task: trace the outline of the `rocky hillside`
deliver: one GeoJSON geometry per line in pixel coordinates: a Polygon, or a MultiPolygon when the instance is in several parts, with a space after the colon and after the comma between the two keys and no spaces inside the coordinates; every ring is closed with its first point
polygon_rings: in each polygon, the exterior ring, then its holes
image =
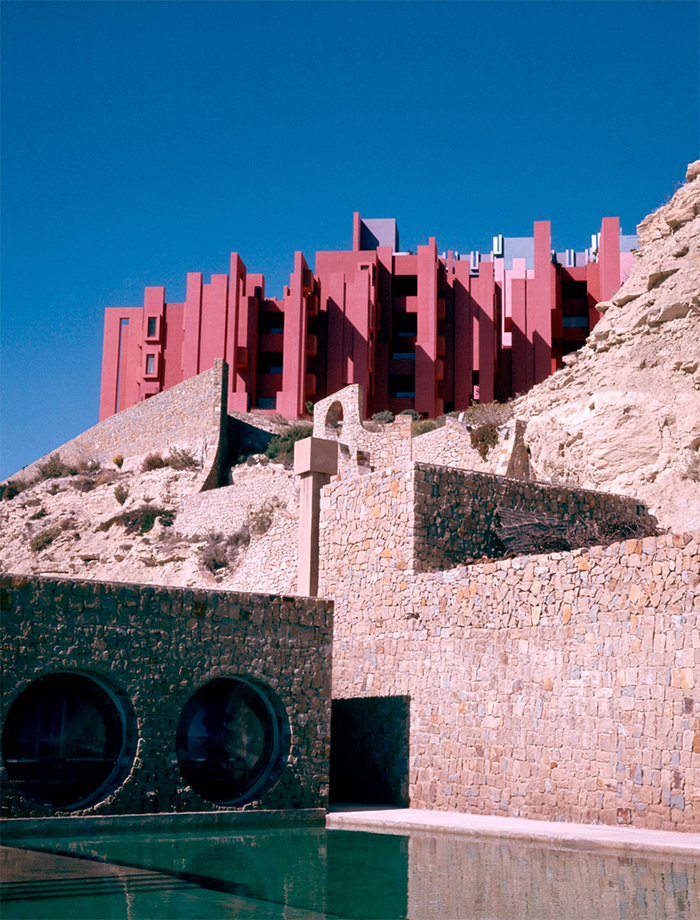
{"type": "Polygon", "coordinates": [[[680,531],[700,528],[700,160],[688,166],[687,182],[671,199],[638,226],[639,248],[628,280],[610,302],[600,305],[605,313],[583,348],[566,359],[567,366],[524,396],[515,405],[516,414],[528,420],[524,438],[530,450],[532,474],[535,478],[625,494],[644,502],[663,527],[680,531]]]}
{"type": "Polygon", "coordinates": [[[152,468],[147,456],[135,455],[118,467],[112,462],[75,470],[57,460],[39,478],[14,497],[0,502],[0,569],[4,572],[61,576],[110,581],[269,592],[293,593],[296,583],[298,486],[292,470],[261,455],[233,468],[230,486],[203,492],[196,463],[179,463],[152,468]]]}

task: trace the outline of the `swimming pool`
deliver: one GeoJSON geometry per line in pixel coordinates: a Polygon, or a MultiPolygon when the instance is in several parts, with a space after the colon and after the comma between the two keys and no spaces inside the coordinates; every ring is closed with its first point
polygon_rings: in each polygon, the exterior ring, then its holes
{"type": "Polygon", "coordinates": [[[244,918],[274,920],[407,920],[640,920],[696,920],[700,915],[700,867],[684,857],[641,858],[540,847],[524,843],[467,838],[445,833],[389,834],[307,828],[253,828],[224,834],[218,832],[112,833],[80,838],[18,838],[4,849],[2,918],[8,920],[157,920],[244,918]]]}

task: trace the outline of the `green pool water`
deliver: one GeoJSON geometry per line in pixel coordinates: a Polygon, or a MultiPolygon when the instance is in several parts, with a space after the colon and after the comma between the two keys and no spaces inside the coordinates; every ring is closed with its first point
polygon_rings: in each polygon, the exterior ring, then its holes
{"type": "Polygon", "coordinates": [[[3,851],[2,920],[189,920],[235,918],[302,920],[341,918],[348,920],[562,920],[698,920],[700,916],[700,866],[680,858],[631,858],[431,833],[389,834],[328,830],[321,828],[261,828],[224,835],[207,833],[111,834],[78,839],[66,838],[13,840],[3,851]]]}

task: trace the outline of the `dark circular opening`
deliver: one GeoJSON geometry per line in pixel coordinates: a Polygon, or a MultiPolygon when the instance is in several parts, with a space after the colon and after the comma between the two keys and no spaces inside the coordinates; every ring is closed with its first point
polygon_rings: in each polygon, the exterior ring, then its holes
{"type": "Polygon", "coordinates": [[[219,678],[205,685],[190,698],[182,711],[177,730],[176,750],[182,776],[191,788],[208,801],[225,804],[238,804],[251,801],[272,785],[282,770],[288,751],[289,727],[285,711],[279,699],[265,686],[247,679],[219,678]]]}
{"type": "Polygon", "coordinates": [[[55,809],[75,809],[102,798],[115,787],[129,766],[126,755],[126,722],[124,710],[112,693],[95,680],[76,673],[46,675],[38,679],[19,695],[10,708],[2,734],[2,755],[10,780],[19,785],[22,795],[37,804],[55,809]]]}

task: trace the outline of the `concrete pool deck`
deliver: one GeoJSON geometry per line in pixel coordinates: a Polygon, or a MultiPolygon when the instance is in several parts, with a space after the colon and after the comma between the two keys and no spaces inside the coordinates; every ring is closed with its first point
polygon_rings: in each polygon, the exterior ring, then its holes
{"type": "Polygon", "coordinates": [[[700,860],[700,833],[661,831],[636,828],[631,826],[588,825],[426,810],[420,809],[394,808],[340,807],[329,812],[326,821],[327,828],[400,834],[419,832],[456,834],[476,838],[492,838],[533,843],[556,848],[613,851],[626,854],[675,855],[700,860]]]}

